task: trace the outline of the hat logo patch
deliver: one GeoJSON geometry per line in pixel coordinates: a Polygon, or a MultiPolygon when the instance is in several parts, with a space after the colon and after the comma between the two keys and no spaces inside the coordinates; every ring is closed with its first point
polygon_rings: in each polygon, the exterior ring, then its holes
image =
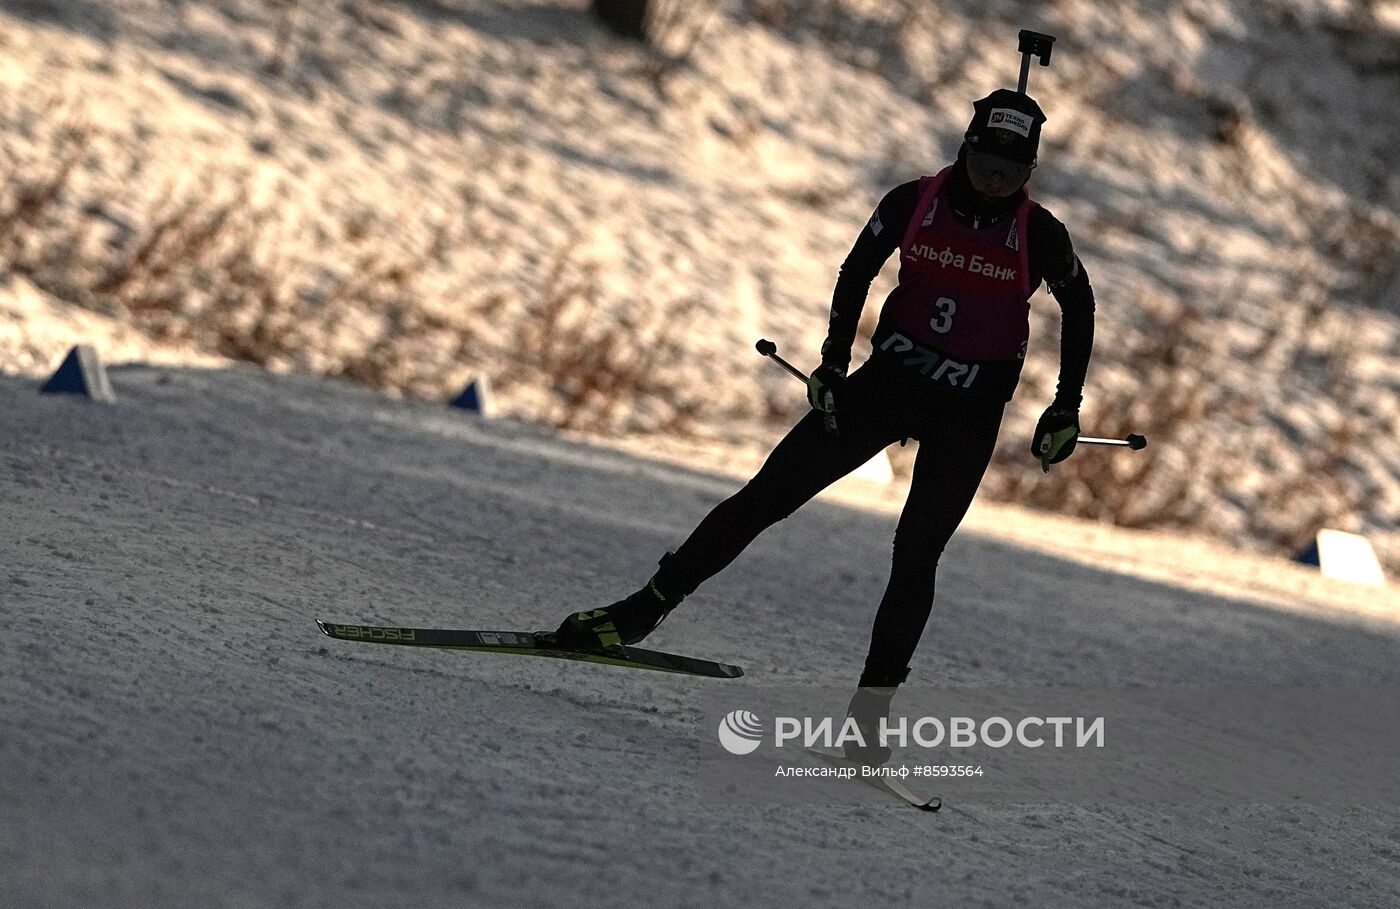
{"type": "Polygon", "coordinates": [[[990,112],[988,126],[1006,129],[1017,133],[1023,137],[1029,138],[1033,119],[1028,115],[1016,110],[1001,108],[995,108],[990,112]]]}

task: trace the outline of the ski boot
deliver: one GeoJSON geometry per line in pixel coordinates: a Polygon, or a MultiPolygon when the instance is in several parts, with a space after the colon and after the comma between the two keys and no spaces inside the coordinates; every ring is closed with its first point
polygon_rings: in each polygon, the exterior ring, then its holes
{"type": "Polygon", "coordinates": [[[868,673],[863,674],[858,687],[849,703],[846,716],[855,720],[865,745],[849,740],[843,742],[843,750],[847,759],[867,766],[881,766],[888,762],[892,755],[892,750],[881,742],[879,734],[881,721],[888,718],[891,701],[899,685],[908,676],[908,668],[891,677],[874,678],[868,673]]]}
{"type": "Polygon", "coordinates": [[[653,631],[693,588],[683,582],[674,565],[674,555],[668,552],[659,562],[660,568],[644,587],[623,599],[605,607],[568,616],[554,633],[554,640],[564,646],[592,650],[637,643],[653,631]]]}

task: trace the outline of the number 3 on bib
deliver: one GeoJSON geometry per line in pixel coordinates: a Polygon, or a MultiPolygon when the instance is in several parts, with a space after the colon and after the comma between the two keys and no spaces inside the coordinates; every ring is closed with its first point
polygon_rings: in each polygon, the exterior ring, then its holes
{"type": "Polygon", "coordinates": [[[946,333],[951,330],[953,317],[957,308],[956,302],[947,296],[938,298],[935,304],[939,310],[939,314],[930,320],[930,328],[937,333],[946,333]]]}

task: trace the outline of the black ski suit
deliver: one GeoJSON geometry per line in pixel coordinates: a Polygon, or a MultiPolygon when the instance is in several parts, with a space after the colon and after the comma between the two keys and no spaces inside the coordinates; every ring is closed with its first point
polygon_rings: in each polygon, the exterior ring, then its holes
{"type": "MultiPolygon", "coordinates": [[[[714,508],[675,553],[670,568],[690,590],[728,565],[761,531],[789,515],[823,489],[896,441],[912,438],[920,442],[910,491],[894,535],[892,571],[875,619],[861,686],[890,686],[903,681],[932,607],[936,566],[943,549],[967,511],[993,453],[1009,389],[977,396],[935,381],[878,348],[882,335],[889,336],[881,323],[872,357],[848,378],[837,412],[839,432],[827,432],[821,412],[808,412],[776,447],[758,473],[737,493],[714,508]]],[[[1062,309],[1061,362],[1056,404],[1078,407],[1092,344],[1094,299],[1087,277],[1074,252],[1066,229],[1049,212],[1037,207],[1030,212],[1026,240],[1032,290],[1045,280],[1062,309]]],[[[919,203],[920,183],[914,180],[887,193],[846,259],[834,292],[828,338],[823,347],[823,363],[845,369],[869,286],[890,254],[899,247],[919,203]]],[[[946,197],[959,226],[1004,231],[1008,216],[1024,200],[1024,191],[992,204],[972,193],[960,158],[947,179],[946,197]]]]}

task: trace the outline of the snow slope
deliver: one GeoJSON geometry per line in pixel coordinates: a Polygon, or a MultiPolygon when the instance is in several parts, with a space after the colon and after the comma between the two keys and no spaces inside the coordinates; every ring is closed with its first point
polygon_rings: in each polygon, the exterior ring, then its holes
{"type": "MultiPolygon", "coordinates": [[[[1393,0],[1061,0],[1057,3],[749,0],[724,3],[688,62],[660,81],[642,47],[607,34],[580,0],[27,0],[0,6],[0,265],[65,303],[119,324],[170,356],[200,353],[331,375],[435,400],[459,391],[471,373],[487,373],[510,412],[574,428],[752,443],[802,407],[787,377],[756,362],[752,342],[768,336],[799,366],[816,362],[837,268],[872,208],[889,187],[940,167],[955,153],[975,99],[1016,79],[1015,31],[1032,27],[1058,35],[1053,66],[1035,71],[1030,85],[1050,116],[1032,191],[1068,225],[1098,294],[1098,341],[1082,418],[1091,435],[1148,434],[1152,448],[1106,468],[1077,457],[1049,477],[1026,478],[1024,441],[1054,390],[1057,308],[1038,293],[1027,369],[983,490],[987,497],[1129,526],[1187,531],[1286,556],[1326,525],[1369,533],[1392,576],[1400,569],[1400,141],[1400,4],[1393,0]]],[[[27,307],[0,340],[0,369],[41,375],[72,343],[50,307],[27,307]]],[[[866,328],[894,278],[891,265],[872,290],[866,328]]]]}
{"type": "MultiPolygon", "coordinates": [[[[697,686],[728,684],[545,661],[373,649],[320,638],[313,618],[535,628],[632,586],[735,482],[564,440],[522,424],[494,422],[321,380],[256,372],[133,367],[112,371],[120,402],[112,408],[34,394],[32,381],[0,376],[0,730],[0,904],[7,906],[1010,906],[1383,906],[1400,902],[1400,813],[1391,805],[1342,811],[1300,807],[1194,809],[1039,806],[918,813],[888,802],[833,807],[720,804],[698,789],[691,772],[714,732],[697,727],[697,686]]],[[[1398,685],[1400,630],[1395,617],[1272,608],[1267,587],[1251,601],[1082,565],[970,531],[946,555],[936,616],[915,664],[915,682],[969,685],[1398,685]]],[[[657,631],[656,646],[741,662],[755,683],[845,684],[854,678],[886,563],[892,516],[819,500],[771,531],[657,631]]]]}

